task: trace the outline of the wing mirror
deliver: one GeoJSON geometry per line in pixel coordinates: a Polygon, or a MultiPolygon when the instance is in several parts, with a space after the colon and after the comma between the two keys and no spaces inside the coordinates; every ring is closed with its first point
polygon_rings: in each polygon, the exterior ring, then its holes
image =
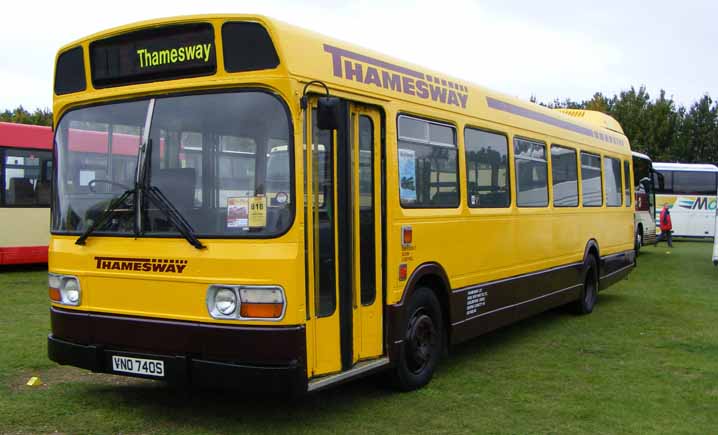
{"type": "Polygon", "coordinates": [[[318,97],[317,116],[317,128],[325,130],[333,130],[338,129],[341,125],[342,114],[341,107],[341,100],[337,97],[318,97]]]}
{"type": "Polygon", "coordinates": [[[333,130],[337,129],[341,126],[343,115],[342,111],[341,98],[330,96],[328,88],[322,81],[311,81],[305,85],[302,96],[300,100],[300,105],[302,110],[308,109],[308,102],[306,94],[308,86],[315,84],[323,86],[327,95],[318,98],[317,103],[317,128],[324,130],[333,130]]]}

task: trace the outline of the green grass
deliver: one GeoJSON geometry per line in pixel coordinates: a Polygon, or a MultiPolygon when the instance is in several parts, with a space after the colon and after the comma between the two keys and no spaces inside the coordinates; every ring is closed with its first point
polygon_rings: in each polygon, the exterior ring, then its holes
{"type": "Polygon", "coordinates": [[[557,309],[453,349],[426,389],[402,394],[380,387],[378,379],[366,379],[295,400],[276,400],[233,393],[180,393],[160,383],[97,374],[52,364],[46,359],[45,338],[49,328],[45,273],[41,271],[0,271],[0,296],[6,311],[0,315],[0,433],[112,433],[135,434],[314,433],[505,433],[517,434],[592,433],[677,433],[706,434],[718,431],[718,270],[710,262],[711,244],[678,242],[667,256],[667,248],[645,247],[631,276],[601,295],[593,315],[578,317],[557,309]],[[24,381],[36,374],[47,383],[41,387],[25,387],[24,381]]]}

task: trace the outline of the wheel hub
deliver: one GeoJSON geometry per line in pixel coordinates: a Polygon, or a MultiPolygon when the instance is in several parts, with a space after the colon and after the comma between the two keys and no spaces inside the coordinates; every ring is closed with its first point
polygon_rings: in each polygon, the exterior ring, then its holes
{"type": "Polygon", "coordinates": [[[407,333],[407,356],[408,368],[414,373],[420,372],[429,362],[432,358],[434,351],[436,340],[436,330],[432,318],[428,315],[424,313],[416,313],[409,323],[407,333]]]}

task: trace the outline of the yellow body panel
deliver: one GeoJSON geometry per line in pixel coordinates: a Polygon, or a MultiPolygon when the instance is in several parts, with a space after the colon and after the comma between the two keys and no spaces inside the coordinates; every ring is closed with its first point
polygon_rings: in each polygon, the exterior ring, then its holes
{"type": "MultiPolygon", "coordinates": [[[[621,133],[587,121],[494,92],[334,40],[256,15],[182,17],[148,21],[109,30],[67,45],[65,49],[80,45],[84,47],[88,90],[54,97],[55,126],[67,110],[82,105],[167,93],[246,87],[270,89],[287,103],[294,129],[295,159],[295,199],[313,195],[310,185],[304,192],[303,153],[311,154],[306,147],[304,117],[299,105],[302,89],[310,80],[320,80],[329,86],[331,94],[374,108],[385,122],[386,216],[386,289],[378,288],[376,307],[357,312],[355,327],[373,337],[354,337],[355,348],[367,349],[368,356],[382,350],[382,304],[394,304],[402,298],[406,282],[398,280],[398,263],[407,262],[409,275],[420,264],[434,261],[445,269],[452,289],[582,261],[587,240],[596,239],[604,256],[633,249],[633,207],[516,208],[512,138],[517,135],[547,144],[559,144],[627,161],[632,160],[627,139],[621,133]],[[98,89],[92,87],[87,49],[92,41],[140,28],[194,21],[214,23],[218,69],[214,75],[98,89]],[[396,121],[399,114],[411,114],[451,124],[456,128],[460,179],[460,205],[454,209],[404,209],[399,205],[398,162],[396,121]],[[471,209],[467,205],[463,133],[466,126],[502,132],[508,136],[512,204],[507,209],[471,209]],[[447,104],[333,74],[333,54],[327,51],[326,45],[374,59],[374,65],[381,63],[418,72],[434,81],[448,80],[463,99],[447,104]],[[264,24],[275,44],[281,64],[273,70],[227,74],[223,69],[221,23],[234,20],[256,21],[264,24]],[[413,225],[413,250],[403,251],[401,243],[401,226],[413,225]]],[[[83,300],[79,310],[217,323],[265,324],[269,322],[215,320],[208,315],[205,300],[208,284],[262,284],[283,286],[288,299],[285,318],[272,324],[292,325],[305,324],[307,329],[307,374],[338,371],[339,340],[336,319],[314,317],[315,295],[305,295],[305,282],[314,283],[316,271],[310,268],[305,280],[304,214],[302,200],[297,201],[293,226],[281,237],[258,240],[236,239],[202,239],[208,249],[196,250],[181,238],[89,237],[86,247],[73,244],[77,236],[54,235],[50,241],[49,270],[79,276],[83,300]],[[187,266],[182,274],[172,276],[132,271],[97,270],[97,257],[143,257],[187,260],[187,266]]],[[[377,240],[378,287],[381,282],[381,242],[377,240]]],[[[313,228],[307,228],[306,238],[313,241],[313,228]]],[[[378,134],[380,117],[374,117],[378,134]]],[[[314,249],[309,245],[306,252],[311,257],[314,249]]]]}

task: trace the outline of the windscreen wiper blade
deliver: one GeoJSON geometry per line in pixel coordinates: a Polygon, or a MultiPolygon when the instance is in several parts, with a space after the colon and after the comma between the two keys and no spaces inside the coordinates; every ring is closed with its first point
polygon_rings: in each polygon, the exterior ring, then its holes
{"type": "Polygon", "coordinates": [[[206,248],[196,236],[191,225],[157,186],[151,186],[144,191],[146,195],[168,219],[177,229],[184,238],[193,246],[198,249],[202,249],[206,248]]]}
{"type": "Polygon", "coordinates": [[[126,200],[135,193],[135,189],[128,189],[120,196],[112,200],[106,210],[101,214],[99,218],[95,220],[75,242],[76,245],[84,245],[87,238],[98,228],[102,227],[112,216],[120,206],[124,205],[126,200]]]}

